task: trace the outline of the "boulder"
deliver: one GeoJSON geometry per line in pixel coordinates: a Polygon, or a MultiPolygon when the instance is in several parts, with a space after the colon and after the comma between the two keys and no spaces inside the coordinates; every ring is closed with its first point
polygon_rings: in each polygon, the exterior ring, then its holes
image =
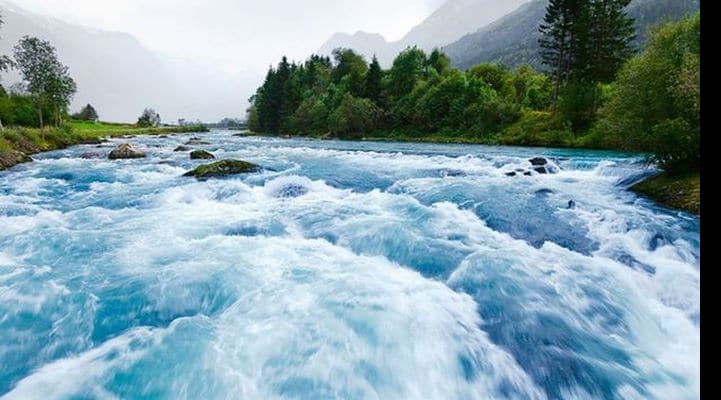
{"type": "Polygon", "coordinates": [[[545,167],[541,166],[533,168],[533,170],[540,174],[547,174],[548,172],[548,171],[545,167]]]}
{"type": "Polygon", "coordinates": [[[529,162],[534,166],[544,166],[548,164],[548,160],[542,157],[536,157],[529,160],[529,162]]]}
{"type": "Polygon", "coordinates": [[[533,174],[529,171],[526,171],[522,174],[525,176],[530,176],[533,174]]]}
{"type": "Polygon", "coordinates": [[[195,150],[190,153],[190,158],[193,159],[215,159],[215,156],[209,152],[204,150],[195,150]]]}
{"type": "Polygon", "coordinates": [[[180,145],[174,149],[174,152],[181,152],[188,151],[192,150],[192,148],[182,145],[180,145]]]}
{"type": "Polygon", "coordinates": [[[109,153],[108,159],[129,159],[142,158],[146,157],[146,154],[128,143],[124,143],[119,145],[109,153]]]}
{"type": "Polygon", "coordinates": [[[200,178],[220,177],[229,175],[256,172],[260,170],[260,166],[245,161],[237,160],[223,160],[203,165],[202,165],[184,174],[186,176],[200,178]]]}
{"type": "Polygon", "coordinates": [[[514,171],[510,171],[512,172],[508,172],[504,175],[511,177],[515,176],[518,174],[514,171]]]}

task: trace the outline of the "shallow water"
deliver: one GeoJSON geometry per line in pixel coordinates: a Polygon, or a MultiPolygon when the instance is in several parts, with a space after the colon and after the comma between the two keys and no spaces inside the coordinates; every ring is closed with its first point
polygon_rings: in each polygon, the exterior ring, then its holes
{"type": "Polygon", "coordinates": [[[695,399],[700,397],[700,291],[699,218],[659,207],[624,190],[628,183],[653,172],[632,155],[604,152],[426,144],[347,142],[233,137],[229,131],[201,134],[218,158],[239,158],[263,165],[262,173],[201,182],[181,175],[201,162],[171,151],[191,135],[130,139],[150,153],[145,160],[80,159],[82,152],[107,153],[118,141],[96,146],[80,146],[36,156],[36,161],[0,173],[0,396],[9,399],[161,398],[322,399],[695,399]],[[529,158],[540,155],[551,159],[553,174],[509,177],[505,172],[530,168],[529,158]]]}

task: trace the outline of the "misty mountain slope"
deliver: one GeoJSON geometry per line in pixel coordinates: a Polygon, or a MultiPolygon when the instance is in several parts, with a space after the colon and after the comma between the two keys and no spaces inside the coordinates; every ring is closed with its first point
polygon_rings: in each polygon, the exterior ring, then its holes
{"type": "Polygon", "coordinates": [[[337,47],[351,48],[370,59],[375,53],[383,65],[388,66],[399,52],[408,47],[415,45],[427,51],[431,50],[435,47],[441,47],[458,39],[468,33],[473,32],[486,25],[511,12],[528,0],[448,0],[437,10],[398,41],[388,43],[381,35],[362,32],[358,32],[352,35],[340,33],[334,35],[322,45],[319,54],[329,54],[337,47]]]}
{"type": "MultiPolygon", "coordinates": [[[[62,62],[68,65],[71,75],[76,81],[79,88],[71,108],[76,109],[87,103],[93,103],[104,120],[132,120],[147,106],[157,107],[167,98],[177,98],[183,94],[169,78],[169,74],[161,60],[135,40],[132,36],[122,33],[106,32],[79,27],[50,18],[27,12],[11,4],[0,3],[0,8],[6,23],[1,30],[0,52],[11,56],[13,47],[25,35],[36,36],[44,40],[48,40],[56,47],[58,55],[62,62]]],[[[20,80],[17,70],[3,77],[3,84],[7,86],[20,80]]]]}
{"type": "MultiPolygon", "coordinates": [[[[242,116],[247,108],[247,96],[260,78],[239,72],[235,74],[221,73],[213,69],[188,62],[165,57],[145,47],[131,35],[124,33],[103,31],[70,24],[53,18],[31,13],[13,4],[0,0],[0,11],[5,22],[0,33],[0,54],[12,55],[13,48],[23,36],[28,35],[50,41],[56,47],[59,59],[69,67],[70,73],[77,83],[78,91],[71,105],[71,111],[75,111],[88,103],[94,104],[102,120],[134,122],[145,107],[153,107],[160,113],[165,122],[173,122],[180,118],[214,121],[229,116],[242,116]]],[[[2,76],[2,84],[7,87],[20,80],[20,75],[16,70],[2,76]]]]}
{"type": "MultiPolygon", "coordinates": [[[[465,69],[482,62],[493,62],[513,67],[526,63],[538,68],[542,67],[539,52],[538,40],[540,36],[538,28],[545,14],[547,0],[533,0],[495,22],[443,48],[450,57],[454,66],[465,69]]],[[[699,9],[699,0],[633,0],[628,9],[629,14],[636,19],[638,36],[636,42],[639,46],[646,42],[648,29],[653,25],[664,20],[675,20],[699,9]]]]}

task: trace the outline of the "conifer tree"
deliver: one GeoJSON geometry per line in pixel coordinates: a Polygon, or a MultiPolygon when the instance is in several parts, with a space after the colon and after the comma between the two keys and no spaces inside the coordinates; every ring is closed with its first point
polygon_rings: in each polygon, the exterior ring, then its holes
{"type": "Polygon", "coordinates": [[[368,71],[365,78],[365,83],[364,96],[379,105],[381,98],[382,87],[381,85],[382,79],[382,70],[380,65],[376,56],[374,55],[368,71]]]}

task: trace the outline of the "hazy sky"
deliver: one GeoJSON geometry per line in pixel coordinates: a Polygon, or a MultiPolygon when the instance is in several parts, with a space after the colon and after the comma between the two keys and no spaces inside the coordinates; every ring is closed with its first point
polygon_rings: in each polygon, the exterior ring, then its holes
{"type": "Polygon", "coordinates": [[[263,72],[271,62],[275,63],[281,55],[286,54],[291,58],[300,60],[317,49],[332,34],[339,31],[352,33],[358,30],[381,33],[388,39],[398,39],[440,5],[443,0],[202,0],[13,0],[17,5],[32,11],[92,27],[131,33],[151,49],[176,57],[201,59],[229,72],[240,70],[263,72]]]}

